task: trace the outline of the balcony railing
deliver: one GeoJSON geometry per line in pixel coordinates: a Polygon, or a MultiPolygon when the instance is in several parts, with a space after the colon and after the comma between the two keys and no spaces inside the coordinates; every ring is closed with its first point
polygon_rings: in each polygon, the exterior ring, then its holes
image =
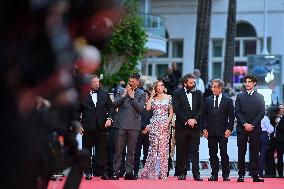
{"type": "Polygon", "coordinates": [[[145,31],[149,34],[148,35],[160,36],[159,37],[165,38],[166,31],[165,24],[165,18],[158,16],[142,13],[140,13],[140,15],[143,20],[144,28],[147,30],[145,31]]]}

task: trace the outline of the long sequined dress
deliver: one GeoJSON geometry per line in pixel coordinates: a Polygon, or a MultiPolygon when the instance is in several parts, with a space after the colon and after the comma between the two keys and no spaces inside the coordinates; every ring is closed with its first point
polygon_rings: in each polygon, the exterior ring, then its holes
{"type": "Polygon", "coordinates": [[[150,128],[149,137],[150,145],[147,159],[143,171],[142,169],[141,178],[148,179],[159,179],[157,178],[166,179],[167,177],[168,166],[169,148],[169,143],[170,129],[167,123],[169,115],[169,108],[172,103],[172,98],[167,98],[169,99],[153,100],[151,104],[153,112],[153,115],[150,121],[150,128]]]}

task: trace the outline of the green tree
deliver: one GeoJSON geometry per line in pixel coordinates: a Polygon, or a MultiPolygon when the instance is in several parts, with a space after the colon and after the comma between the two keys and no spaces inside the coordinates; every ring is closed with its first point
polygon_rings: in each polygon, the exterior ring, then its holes
{"type": "Polygon", "coordinates": [[[139,60],[143,57],[145,50],[145,45],[147,38],[147,36],[142,24],[142,21],[138,14],[137,9],[137,0],[126,0],[124,3],[124,14],[120,22],[116,27],[114,31],[111,39],[107,47],[103,52],[103,61],[102,68],[99,72],[104,74],[103,83],[105,85],[111,85],[118,82],[120,80],[127,80],[128,76],[133,72],[139,70],[136,70],[136,66],[139,60]]]}

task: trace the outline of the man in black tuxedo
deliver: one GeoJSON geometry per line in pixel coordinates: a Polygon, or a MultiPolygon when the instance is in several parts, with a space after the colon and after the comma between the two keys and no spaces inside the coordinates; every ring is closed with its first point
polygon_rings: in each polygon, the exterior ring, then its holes
{"type": "MultiPolygon", "coordinates": [[[[98,76],[92,75],[90,81],[90,91],[88,94],[81,98],[81,102],[77,108],[77,119],[79,120],[82,114],[81,121],[83,128],[83,139],[82,137],[83,148],[88,150],[91,153],[93,146],[95,146],[96,162],[95,168],[98,174],[98,170],[101,178],[105,180],[108,179],[107,172],[107,134],[106,129],[111,126],[113,118],[114,111],[113,107],[112,102],[108,93],[100,88],[100,81],[98,76]]],[[[92,180],[92,170],[91,165],[86,171],[85,169],[86,180],[92,180]]]]}
{"type": "Polygon", "coordinates": [[[259,156],[259,143],[260,135],[262,131],[261,125],[261,121],[263,118],[265,113],[265,109],[264,98],[261,94],[254,90],[257,83],[257,78],[253,75],[246,75],[244,78],[244,82],[246,90],[245,92],[239,94],[236,99],[235,106],[235,112],[237,120],[237,132],[238,154],[238,163],[239,175],[238,182],[244,182],[245,170],[245,156],[247,148],[247,143],[249,140],[251,173],[253,178],[253,182],[264,182],[264,180],[259,178],[258,162],[259,156]]]}
{"type": "Polygon", "coordinates": [[[192,165],[192,171],[194,180],[199,181],[204,181],[200,178],[199,165],[199,155],[200,133],[200,129],[199,124],[202,113],[202,103],[203,99],[200,91],[195,89],[195,76],[192,74],[187,74],[182,78],[182,82],[184,87],[179,89],[174,92],[173,99],[173,106],[176,117],[175,127],[176,131],[175,133],[176,143],[176,162],[175,175],[178,176],[178,180],[186,180],[186,175],[187,171],[186,167],[189,154],[190,154],[192,165]]]}
{"type": "Polygon", "coordinates": [[[279,109],[278,118],[276,118],[275,133],[276,148],[277,156],[277,170],[279,178],[283,178],[283,161],[284,143],[284,106],[282,103],[280,106],[279,104],[279,109]]]}
{"type": "Polygon", "coordinates": [[[230,181],[229,176],[230,171],[229,164],[229,157],[227,153],[227,148],[228,138],[233,130],[234,122],[234,108],[232,99],[226,96],[222,93],[224,89],[224,82],[220,79],[213,79],[211,87],[213,94],[205,99],[203,111],[202,124],[203,136],[208,139],[208,145],[210,158],[209,158],[212,169],[211,176],[207,181],[218,181],[219,161],[217,154],[218,152],[218,143],[219,145],[220,153],[221,157],[222,173],[223,181],[230,181]]]}

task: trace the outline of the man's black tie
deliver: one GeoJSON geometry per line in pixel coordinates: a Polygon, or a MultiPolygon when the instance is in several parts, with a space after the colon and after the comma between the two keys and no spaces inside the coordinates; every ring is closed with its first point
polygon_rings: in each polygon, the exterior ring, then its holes
{"type": "Polygon", "coordinates": [[[187,94],[191,93],[193,93],[189,90],[186,91],[187,94]]]}
{"type": "Polygon", "coordinates": [[[214,104],[214,109],[217,110],[218,108],[218,97],[220,96],[216,95],[215,98],[216,96],[214,104]]]}

